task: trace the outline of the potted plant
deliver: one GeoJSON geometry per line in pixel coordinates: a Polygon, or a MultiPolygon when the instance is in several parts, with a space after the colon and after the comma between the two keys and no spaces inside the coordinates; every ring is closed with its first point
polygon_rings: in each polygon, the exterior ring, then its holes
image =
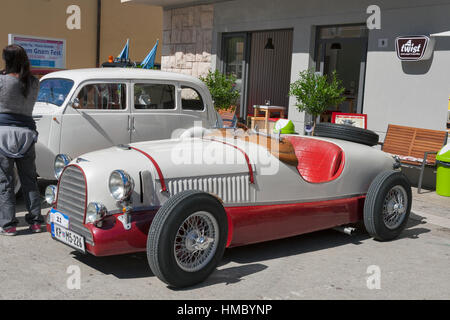
{"type": "Polygon", "coordinates": [[[325,75],[321,75],[310,70],[306,70],[299,73],[299,79],[290,85],[289,95],[294,96],[297,100],[296,107],[301,112],[306,112],[313,116],[313,133],[316,124],[317,118],[331,106],[340,104],[346,99],[343,95],[345,88],[341,86],[341,81],[336,78],[336,71],[333,72],[330,79],[325,75]]]}
{"type": "Polygon", "coordinates": [[[208,88],[211,94],[215,107],[217,111],[234,109],[240,95],[239,91],[235,89],[236,83],[236,78],[231,75],[228,76],[217,70],[213,72],[209,71],[205,77],[200,77],[200,80],[204,82],[208,88]]]}

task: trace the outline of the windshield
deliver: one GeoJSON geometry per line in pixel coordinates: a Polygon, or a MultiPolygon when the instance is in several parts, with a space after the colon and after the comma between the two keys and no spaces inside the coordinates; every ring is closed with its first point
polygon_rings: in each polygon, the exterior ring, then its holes
{"type": "Polygon", "coordinates": [[[62,105],[66,99],[67,96],[75,83],[71,80],[65,79],[47,79],[42,81],[41,80],[37,101],[42,102],[50,103],[58,106],[62,105]]]}

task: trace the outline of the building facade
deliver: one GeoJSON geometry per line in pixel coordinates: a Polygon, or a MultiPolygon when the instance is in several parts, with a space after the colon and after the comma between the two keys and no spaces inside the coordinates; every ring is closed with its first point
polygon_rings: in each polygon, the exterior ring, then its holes
{"type": "MultiPolygon", "coordinates": [[[[123,4],[119,0],[3,0],[0,3],[0,10],[2,17],[0,21],[0,48],[5,47],[8,43],[8,34],[65,40],[66,48],[65,68],[69,69],[94,67],[108,60],[109,55],[118,56],[128,39],[130,39],[130,53],[131,59],[139,61],[145,58],[157,40],[162,38],[162,8],[133,3],[123,4]],[[73,4],[79,8],[79,28],[69,29],[68,24],[73,23],[72,19],[78,18],[74,16],[75,12],[69,9],[73,4]]],[[[159,49],[156,61],[160,62],[161,53],[159,49]]],[[[0,62],[0,68],[3,68],[3,62],[0,62]]]]}
{"type": "Polygon", "coordinates": [[[252,112],[252,107],[269,101],[273,104],[288,106],[288,116],[298,128],[303,128],[308,117],[297,110],[294,98],[288,96],[289,84],[298,79],[298,73],[309,68],[327,75],[335,70],[345,86],[346,101],[341,105],[329,110],[367,115],[367,128],[379,133],[382,140],[389,123],[430,129],[445,130],[447,125],[450,88],[447,74],[450,69],[450,38],[446,32],[450,30],[450,0],[382,0],[375,2],[368,0],[355,1],[351,0],[334,1],[324,0],[230,0],[226,1],[158,0],[122,0],[123,3],[143,3],[163,7],[162,69],[199,76],[204,74],[211,68],[236,75],[241,92],[240,115],[244,117],[252,112]],[[398,36],[425,35],[434,41],[434,47],[430,58],[418,61],[402,61],[397,55],[395,43],[398,36]]]}

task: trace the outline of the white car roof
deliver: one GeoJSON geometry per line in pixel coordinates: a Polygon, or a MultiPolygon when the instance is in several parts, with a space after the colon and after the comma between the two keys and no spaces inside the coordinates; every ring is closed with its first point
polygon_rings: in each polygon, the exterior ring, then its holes
{"type": "Polygon", "coordinates": [[[192,76],[182,74],[173,72],[167,72],[156,70],[150,70],[134,68],[92,68],[90,69],[78,69],[59,71],[48,74],[41,79],[43,80],[53,78],[64,78],[73,80],[76,82],[92,79],[122,79],[127,80],[132,79],[163,80],[180,81],[193,82],[199,85],[205,85],[199,79],[192,76]]]}

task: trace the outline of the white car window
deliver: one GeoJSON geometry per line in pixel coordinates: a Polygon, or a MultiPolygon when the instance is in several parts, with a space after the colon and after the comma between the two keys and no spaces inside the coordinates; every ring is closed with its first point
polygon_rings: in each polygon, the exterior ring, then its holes
{"type": "Polygon", "coordinates": [[[99,83],[97,84],[89,84],[83,87],[79,93],[77,97],[79,100],[79,105],[77,109],[117,110],[126,109],[126,84],[106,83],[99,83]]]}
{"type": "Polygon", "coordinates": [[[183,86],[181,89],[181,93],[182,109],[184,110],[188,110],[203,111],[204,109],[204,104],[201,95],[194,89],[189,87],[183,86]]]}
{"type": "Polygon", "coordinates": [[[134,109],[175,109],[175,88],[173,85],[163,84],[135,84],[134,89],[134,109]]]}
{"type": "Polygon", "coordinates": [[[71,90],[74,84],[74,81],[67,79],[50,79],[52,78],[41,81],[38,95],[37,100],[39,102],[44,102],[53,104],[61,107],[71,90]]]}

